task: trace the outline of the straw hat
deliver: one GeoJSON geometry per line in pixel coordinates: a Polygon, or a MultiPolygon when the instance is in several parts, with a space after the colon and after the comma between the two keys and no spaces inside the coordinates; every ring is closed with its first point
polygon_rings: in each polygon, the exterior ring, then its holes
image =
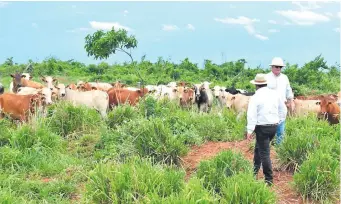
{"type": "Polygon", "coordinates": [[[271,64],[268,65],[271,66],[279,66],[284,67],[285,65],[282,59],[283,58],[278,57],[274,57],[272,60],[271,64]]]}
{"type": "Polygon", "coordinates": [[[260,85],[267,84],[266,75],[264,74],[257,74],[254,80],[252,80],[249,82],[256,85],[260,85]]]}

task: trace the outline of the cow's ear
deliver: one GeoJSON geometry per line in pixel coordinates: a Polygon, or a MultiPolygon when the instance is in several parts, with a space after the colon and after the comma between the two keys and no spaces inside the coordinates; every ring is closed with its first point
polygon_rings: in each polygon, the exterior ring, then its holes
{"type": "Polygon", "coordinates": [[[31,76],[29,77],[30,81],[33,77],[31,76]]]}
{"type": "Polygon", "coordinates": [[[46,82],[45,78],[43,77],[40,79],[44,82],[46,82]]]}
{"type": "Polygon", "coordinates": [[[69,88],[69,85],[68,85],[64,88],[69,88]]]}
{"type": "Polygon", "coordinates": [[[92,87],[92,90],[97,90],[97,88],[96,87],[92,87]]]}
{"type": "Polygon", "coordinates": [[[320,105],[322,103],[320,102],[316,102],[316,105],[320,105]]]}
{"type": "Polygon", "coordinates": [[[233,100],[235,99],[235,96],[234,96],[230,99],[233,100]]]}
{"type": "Polygon", "coordinates": [[[16,77],[12,74],[9,75],[13,78],[16,77]]]}

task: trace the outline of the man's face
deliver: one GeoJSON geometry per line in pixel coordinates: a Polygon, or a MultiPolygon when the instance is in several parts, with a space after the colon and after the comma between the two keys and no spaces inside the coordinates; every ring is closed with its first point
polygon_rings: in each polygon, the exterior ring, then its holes
{"type": "Polygon", "coordinates": [[[272,71],[277,77],[281,72],[282,66],[272,66],[272,71]]]}

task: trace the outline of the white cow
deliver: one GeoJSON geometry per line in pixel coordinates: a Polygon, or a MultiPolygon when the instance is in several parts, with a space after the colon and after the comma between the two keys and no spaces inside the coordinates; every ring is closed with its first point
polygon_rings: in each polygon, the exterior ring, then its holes
{"type": "Polygon", "coordinates": [[[237,119],[239,119],[242,115],[243,113],[247,112],[248,106],[249,101],[251,96],[246,96],[242,94],[237,94],[233,95],[229,93],[225,93],[227,94],[226,107],[230,109],[232,109],[236,111],[238,115],[237,114],[237,119]]]}
{"type": "Polygon", "coordinates": [[[157,95],[159,100],[164,99],[166,98],[172,101],[176,101],[178,99],[177,88],[175,87],[169,87],[165,85],[160,85],[158,86],[157,95]]]}
{"type": "Polygon", "coordinates": [[[318,114],[320,111],[320,105],[315,104],[318,102],[320,102],[320,100],[306,100],[294,99],[295,107],[295,109],[293,113],[294,116],[305,116],[312,112],[318,114]]]}
{"type": "MultiPolygon", "coordinates": [[[[31,80],[32,78],[32,76],[28,73],[22,73],[22,77],[23,77],[28,80],[31,80]]],[[[9,88],[9,92],[12,93],[13,93],[13,81],[11,81],[9,88]]]]}
{"type": "Polygon", "coordinates": [[[109,97],[107,93],[103,91],[97,90],[88,91],[82,92],[72,90],[67,86],[65,90],[66,90],[66,94],[64,98],[62,99],[69,101],[73,103],[73,105],[84,105],[90,108],[94,108],[95,109],[100,113],[103,118],[106,118],[107,113],[106,115],[107,110],[109,107],[109,97]]]}
{"type": "Polygon", "coordinates": [[[21,95],[38,94],[40,92],[45,99],[46,104],[49,105],[53,103],[52,100],[51,95],[52,97],[52,92],[50,88],[45,87],[41,89],[38,89],[30,87],[19,87],[18,90],[17,95],[21,95]]]}

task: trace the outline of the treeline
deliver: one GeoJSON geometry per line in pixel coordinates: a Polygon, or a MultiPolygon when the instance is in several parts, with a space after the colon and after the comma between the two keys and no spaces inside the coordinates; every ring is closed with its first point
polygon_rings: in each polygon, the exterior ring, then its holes
{"type": "MultiPolygon", "coordinates": [[[[200,69],[196,63],[192,63],[187,57],[181,63],[177,64],[168,61],[160,57],[156,63],[145,60],[132,64],[128,63],[110,65],[104,62],[86,65],[83,63],[72,60],[65,61],[59,60],[53,57],[49,57],[41,62],[34,62],[30,59],[27,64],[19,64],[14,62],[12,58],[8,58],[4,63],[0,65],[0,70],[2,77],[6,77],[17,71],[21,71],[32,72],[35,77],[40,74],[47,75],[77,77],[86,77],[87,80],[92,81],[97,80],[111,82],[118,80],[122,81],[129,85],[136,86],[137,82],[141,81],[138,76],[136,68],[140,71],[144,84],[164,84],[173,81],[184,81],[192,83],[202,82],[206,80],[212,82],[212,85],[216,85],[233,86],[251,91],[255,89],[249,82],[258,73],[265,73],[270,72],[270,68],[264,69],[259,67],[253,68],[245,68],[246,59],[242,59],[232,62],[226,62],[222,64],[216,64],[209,60],[205,61],[204,68],[200,69]]],[[[323,57],[320,55],[311,61],[306,63],[301,68],[294,64],[287,63],[283,71],[288,76],[291,83],[297,94],[337,93],[340,89],[340,65],[328,66],[323,57]]]]}

